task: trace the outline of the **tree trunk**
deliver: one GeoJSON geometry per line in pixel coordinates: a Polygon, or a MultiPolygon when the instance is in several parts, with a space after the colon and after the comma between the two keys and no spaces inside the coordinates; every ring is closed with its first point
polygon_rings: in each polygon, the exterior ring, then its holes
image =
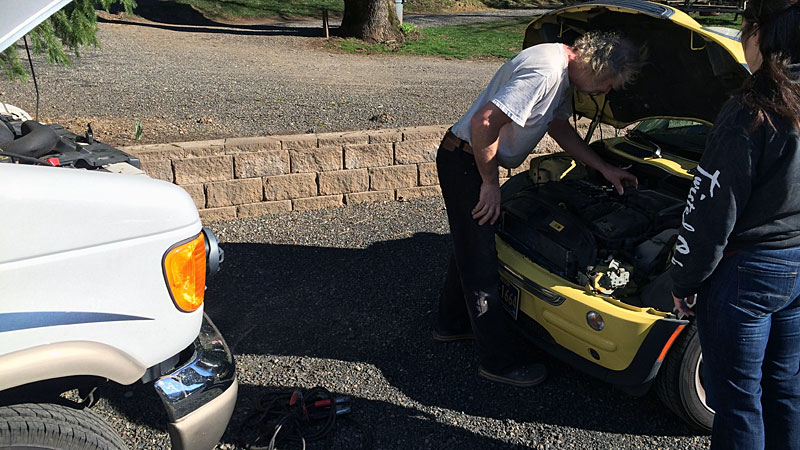
{"type": "Polygon", "coordinates": [[[346,37],[355,37],[362,40],[373,43],[379,42],[402,41],[403,37],[394,11],[394,0],[345,0],[342,24],[340,30],[340,35],[346,37]]]}

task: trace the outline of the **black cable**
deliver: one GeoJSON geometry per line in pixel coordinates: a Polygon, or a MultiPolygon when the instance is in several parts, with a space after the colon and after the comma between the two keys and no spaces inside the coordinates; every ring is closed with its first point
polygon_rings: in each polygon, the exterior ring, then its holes
{"type": "Polygon", "coordinates": [[[34,121],[35,119],[38,123],[39,103],[40,97],[39,93],[38,84],[34,69],[30,52],[27,39],[27,35],[23,36],[23,37],[31,71],[32,76],[35,88],[36,99],[35,114],[34,121]]]}
{"type": "MultiPolygon", "coordinates": [[[[607,99],[608,94],[604,94],[604,99],[601,110],[601,118],[604,113],[605,108],[608,100],[607,99]]],[[[603,136],[602,121],[598,126],[600,129],[600,140],[603,140],[603,136]]]]}
{"type": "Polygon", "coordinates": [[[593,120],[597,120],[598,122],[597,128],[600,130],[600,140],[603,140],[603,132],[602,123],[600,120],[607,104],[607,93],[603,100],[602,109],[597,102],[594,95],[588,95],[594,104],[598,112],[593,120]]]}
{"type": "MultiPolygon", "coordinates": [[[[592,101],[594,103],[595,107],[598,112],[592,120],[594,121],[598,121],[599,122],[599,117],[602,116],[602,110],[599,110],[600,107],[595,98],[594,95],[589,95],[589,97],[592,101]]],[[[599,125],[597,125],[601,130],[601,140],[602,138],[602,129],[600,125],[600,123],[597,124],[599,125]]]]}
{"type": "Polygon", "coordinates": [[[282,442],[298,442],[304,450],[307,443],[325,440],[325,449],[329,448],[338,423],[346,422],[356,427],[362,436],[362,448],[367,449],[371,448],[371,436],[363,426],[351,418],[341,415],[349,412],[350,397],[336,396],[321,387],[316,387],[305,393],[299,390],[270,393],[265,395],[260,399],[253,413],[246,417],[240,426],[237,435],[242,447],[251,450],[274,450],[275,446],[282,442]]]}
{"type": "Polygon", "coordinates": [[[575,95],[573,91],[571,101],[572,105],[573,119],[573,124],[576,131],[577,133],[577,124],[578,114],[575,110],[575,95]]]}
{"type": "Polygon", "coordinates": [[[54,164],[50,163],[49,161],[41,160],[40,159],[24,155],[22,155],[5,151],[0,148],[0,158],[7,157],[18,160],[20,162],[25,162],[33,164],[37,164],[54,167],[54,164]]]}

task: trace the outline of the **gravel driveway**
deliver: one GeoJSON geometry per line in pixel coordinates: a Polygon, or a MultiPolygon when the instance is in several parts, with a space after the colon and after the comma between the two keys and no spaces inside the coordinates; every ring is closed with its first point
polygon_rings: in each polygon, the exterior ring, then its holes
{"type": "MultiPolygon", "coordinates": [[[[354,130],[452,123],[460,117],[503,61],[468,61],[408,56],[343,54],[330,52],[321,36],[321,22],[290,22],[265,25],[227,25],[211,22],[177,6],[169,18],[156,17],[136,19],[105,15],[110,20],[99,24],[100,49],[87,51],[68,68],[47,65],[40,57],[34,60],[41,93],[40,120],[60,123],[78,133],[91,121],[97,139],[115,145],[132,145],[137,120],[144,126],[140,143],[158,143],[217,138],[354,130]]],[[[0,99],[35,113],[33,83],[13,83],[0,78],[0,99]]],[[[422,26],[501,18],[504,12],[412,17],[422,26]]],[[[532,9],[512,14],[534,16],[532,9]]]]}
{"type": "MultiPolygon", "coordinates": [[[[471,342],[441,344],[430,339],[430,326],[449,249],[448,230],[442,200],[435,198],[408,202],[391,202],[329,210],[286,213],[260,218],[217,223],[211,226],[222,240],[226,258],[221,273],[210,282],[205,308],[226,338],[236,356],[241,387],[237,410],[219,448],[233,448],[239,436],[239,426],[261,396],[276,389],[322,387],[354,397],[352,416],[371,432],[375,449],[439,449],[470,450],[521,448],[566,449],[699,449],[708,446],[708,438],[694,434],[652,394],[635,399],[529,348],[531,358],[543,358],[550,370],[549,380],[536,388],[518,390],[478,378],[476,352],[471,342]]],[[[158,402],[148,386],[104,388],[98,410],[116,425],[132,448],[164,448],[168,438],[158,424],[164,414],[150,407],[158,402]],[[121,416],[137,423],[133,427],[119,420],[121,416]]],[[[359,436],[353,427],[346,426],[338,432],[335,448],[356,448],[359,436]]]]}
{"type": "MultiPolygon", "coordinates": [[[[241,385],[238,407],[219,448],[237,448],[240,425],[260,397],[274,389],[321,386],[354,397],[352,416],[371,432],[374,449],[686,449],[707,448],[708,438],[694,434],[652,395],[632,398],[529,348],[531,358],[542,358],[551,370],[548,382],[528,390],[498,385],[476,377],[477,359],[473,343],[436,344],[430,337],[430,325],[449,248],[446,219],[440,198],[284,214],[213,224],[227,256],[221,273],[209,283],[206,308],[235,353],[241,385]]],[[[92,121],[97,138],[119,145],[130,143],[135,119],[144,122],[143,142],[166,142],[182,140],[451,123],[458,118],[500,65],[501,61],[461,61],[426,58],[333,54],[320,48],[322,40],[302,35],[316,31],[285,25],[220,27],[213,25],[101,23],[102,49],[88,52],[70,70],[37,64],[42,96],[41,118],[76,127],[92,121]]],[[[133,449],[159,449],[168,447],[163,411],[152,408],[159,402],[150,386],[103,387],[96,411],[110,421],[133,449]]],[[[32,86],[1,82],[0,99],[33,111],[32,86]]],[[[342,427],[332,448],[358,448],[359,434],[351,427],[342,427]]]]}

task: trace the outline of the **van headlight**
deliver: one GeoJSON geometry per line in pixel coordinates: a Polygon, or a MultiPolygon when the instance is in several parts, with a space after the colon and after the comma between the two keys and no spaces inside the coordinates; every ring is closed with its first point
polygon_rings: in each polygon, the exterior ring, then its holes
{"type": "Polygon", "coordinates": [[[193,312],[202,306],[204,299],[206,272],[206,240],[203,233],[199,233],[196,237],[173,246],[166,252],[162,261],[162,266],[167,286],[173,301],[177,308],[185,312],[193,312]]]}

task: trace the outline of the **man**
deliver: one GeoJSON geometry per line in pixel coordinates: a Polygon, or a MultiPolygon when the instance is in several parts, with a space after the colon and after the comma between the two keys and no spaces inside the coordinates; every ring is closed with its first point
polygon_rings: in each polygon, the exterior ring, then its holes
{"type": "Polygon", "coordinates": [[[521,164],[546,132],[571,156],[597,170],[622,194],[624,184],[637,185],[637,180],[633,175],[606,162],[587,146],[568,122],[572,109],[573,88],[585,94],[606,94],[613,88],[620,88],[634,77],[641,66],[642,51],[616,32],[587,32],[570,47],[562,44],[540,44],[524,50],[503,65],[468,111],[446,134],[437,152],[437,170],[447,211],[454,247],[439,305],[438,319],[433,331],[434,339],[442,342],[475,338],[480,358],[479,376],[520,387],[534,386],[546,378],[546,370],[542,364],[520,364],[499,298],[498,284],[499,279],[493,227],[500,214],[500,194],[498,166],[512,168],[521,164]]]}

